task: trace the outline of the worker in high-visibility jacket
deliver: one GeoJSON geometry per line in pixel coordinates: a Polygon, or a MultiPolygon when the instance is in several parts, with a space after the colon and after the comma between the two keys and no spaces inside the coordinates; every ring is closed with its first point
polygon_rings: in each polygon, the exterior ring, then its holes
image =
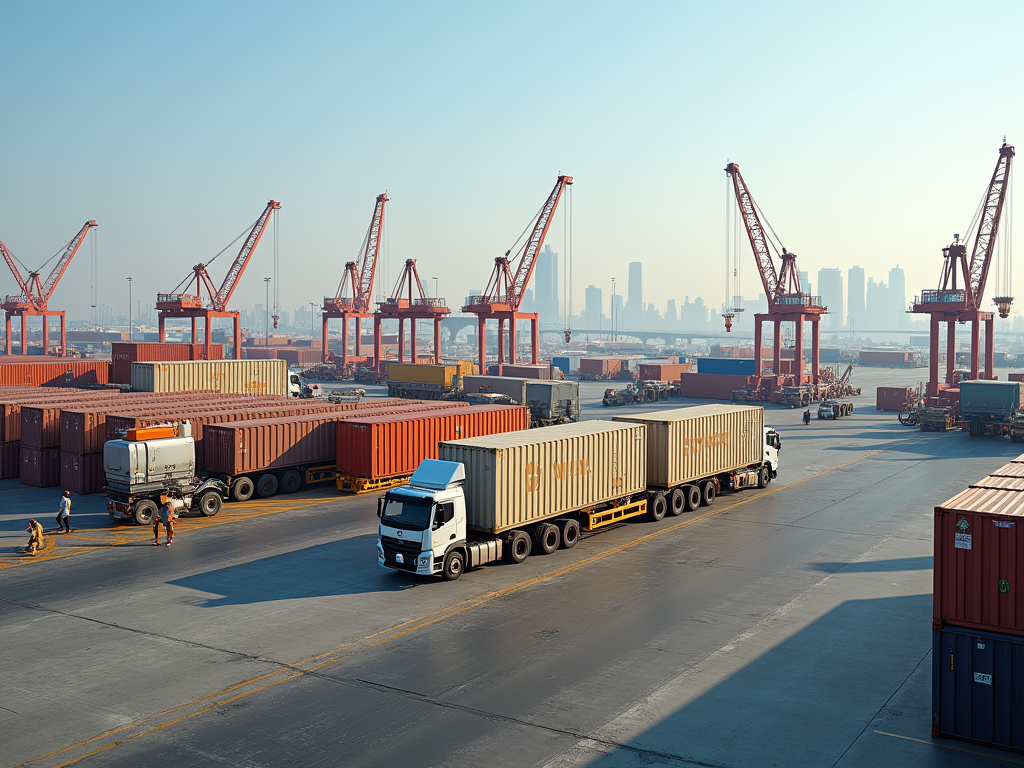
{"type": "Polygon", "coordinates": [[[28,529],[30,536],[28,543],[25,549],[26,554],[30,556],[35,556],[36,552],[45,548],[45,542],[42,525],[32,518],[29,523],[28,529]]]}

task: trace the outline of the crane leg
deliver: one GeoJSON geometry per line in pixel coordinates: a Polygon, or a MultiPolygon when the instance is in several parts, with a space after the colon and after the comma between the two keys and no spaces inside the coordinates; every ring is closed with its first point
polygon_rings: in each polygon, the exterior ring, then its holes
{"type": "Polygon", "coordinates": [[[325,311],[322,315],[322,361],[326,363],[329,353],[328,335],[329,327],[329,318],[325,311]]]}
{"type": "Polygon", "coordinates": [[[206,315],[204,319],[204,351],[205,359],[209,359],[209,351],[212,344],[212,324],[210,315],[206,315]]]}
{"type": "Polygon", "coordinates": [[[61,312],[59,317],[60,321],[60,353],[62,357],[67,356],[67,345],[66,322],[66,316],[65,312],[61,312]]]}
{"type": "Polygon", "coordinates": [[[773,363],[773,367],[775,375],[781,378],[781,346],[782,342],[781,325],[781,319],[776,319],[774,323],[774,340],[773,363]]]}
{"type": "Polygon", "coordinates": [[[440,318],[434,318],[434,364],[440,364],[441,360],[441,322],[440,318]]]}
{"type": "Polygon", "coordinates": [[[939,318],[937,314],[932,313],[930,316],[930,350],[928,396],[937,396],[937,387],[939,379],[939,318]]]}
{"type": "Polygon", "coordinates": [[[971,359],[970,363],[971,379],[976,381],[979,371],[979,354],[981,350],[980,339],[980,333],[981,327],[980,320],[977,318],[971,321],[971,359]]]}
{"type": "MultiPolygon", "coordinates": [[[[166,318],[162,313],[158,317],[158,336],[160,343],[165,343],[165,322],[166,318]]],[[[236,355],[238,354],[236,351],[236,355]]]]}
{"type": "Polygon", "coordinates": [[[414,318],[410,318],[410,342],[411,362],[415,364],[419,362],[417,344],[417,319],[413,317],[414,318]]]}
{"type": "Polygon", "coordinates": [[[361,324],[361,318],[357,317],[355,319],[355,354],[357,357],[362,355],[361,324]]]}
{"type": "Polygon", "coordinates": [[[956,319],[950,318],[947,322],[947,338],[946,361],[946,383],[951,385],[953,382],[953,373],[955,368],[956,350],[956,319]]]}
{"type": "Polygon", "coordinates": [[[478,344],[478,357],[479,371],[481,375],[486,375],[486,318],[481,314],[478,318],[477,340],[478,344]]]}
{"type": "Polygon", "coordinates": [[[755,315],[754,332],[754,347],[755,375],[760,377],[762,372],[763,366],[762,339],[762,321],[759,317],[755,315]]]}
{"type": "Polygon", "coordinates": [[[532,349],[531,354],[531,361],[533,365],[537,365],[539,361],[539,328],[538,326],[539,318],[534,316],[531,320],[531,345],[532,349]]]}
{"type": "Polygon", "coordinates": [[[404,363],[405,359],[405,332],[404,319],[399,317],[398,322],[398,332],[397,336],[398,348],[398,363],[404,363]]]}
{"type": "Polygon", "coordinates": [[[232,353],[235,359],[241,359],[241,334],[240,317],[236,313],[232,318],[233,322],[233,348],[232,353]]]}
{"type": "Polygon", "coordinates": [[[816,315],[811,315],[811,332],[812,336],[811,365],[812,382],[816,387],[819,383],[819,369],[820,335],[819,337],[820,316],[816,315]]]}
{"type": "Polygon", "coordinates": [[[505,349],[505,331],[506,331],[504,319],[498,318],[498,339],[497,362],[500,367],[504,363],[505,349]]]}
{"type": "Polygon", "coordinates": [[[804,314],[797,315],[795,331],[794,367],[797,377],[797,385],[803,384],[802,378],[803,374],[803,345],[804,323],[804,314]]]}
{"type": "Polygon", "coordinates": [[[347,363],[348,345],[348,326],[347,317],[343,315],[341,319],[342,321],[342,336],[341,357],[341,361],[343,366],[347,363]]]}
{"type": "Polygon", "coordinates": [[[12,331],[11,316],[9,313],[5,313],[5,352],[8,357],[12,354],[12,339],[11,341],[12,331]]]}
{"type": "Polygon", "coordinates": [[[28,352],[27,347],[28,330],[27,327],[27,315],[23,314],[21,316],[21,354],[26,356],[28,352]]]}
{"type": "Polygon", "coordinates": [[[373,333],[374,339],[374,369],[378,371],[383,371],[383,367],[381,361],[381,321],[379,316],[374,316],[374,329],[373,333]]]}
{"type": "Polygon", "coordinates": [[[985,320],[985,379],[995,379],[994,368],[994,345],[993,332],[994,318],[990,317],[985,320]]]}
{"type": "Polygon", "coordinates": [[[197,320],[196,316],[191,316],[191,334],[190,343],[194,345],[198,344],[197,331],[197,320]]]}
{"type": "Polygon", "coordinates": [[[42,324],[42,354],[45,356],[49,354],[48,345],[48,332],[49,328],[48,317],[45,313],[41,316],[42,324]]]}
{"type": "Polygon", "coordinates": [[[517,362],[516,357],[517,346],[516,327],[517,326],[515,314],[514,314],[508,319],[509,332],[508,351],[510,364],[514,364],[517,362]]]}

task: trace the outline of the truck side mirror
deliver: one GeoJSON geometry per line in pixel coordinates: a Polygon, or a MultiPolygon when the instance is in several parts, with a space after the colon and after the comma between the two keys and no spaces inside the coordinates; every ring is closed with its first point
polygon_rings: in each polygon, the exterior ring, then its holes
{"type": "Polygon", "coordinates": [[[377,517],[382,518],[383,509],[384,503],[384,497],[378,497],[377,502],[377,517]]]}

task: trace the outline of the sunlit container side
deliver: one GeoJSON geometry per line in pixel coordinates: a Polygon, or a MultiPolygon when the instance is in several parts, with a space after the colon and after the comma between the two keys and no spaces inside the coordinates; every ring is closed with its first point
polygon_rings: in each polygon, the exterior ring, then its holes
{"type": "Polygon", "coordinates": [[[638,375],[641,380],[665,381],[670,383],[678,381],[681,373],[688,373],[693,371],[693,365],[686,363],[655,363],[653,364],[641,364],[638,368],[638,375]]]}
{"type": "Polygon", "coordinates": [[[112,343],[111,348],[111,381],[126,384],[131,383],[131,366],[133,362],[182,361],[201,360],[220,360],[224,357],[222,344],[211,344],[207,350],[205,344],[177,343],[146,343],[131,342],[127,343],[112,343]]]}
{"type": "Polygon", "coordinates": [[[465,464],[468,524],[471,528],[496,533],[515,527],[641,493],[647,486],[645,425],[600,421],[586,421],[575,423],[442,443],[437,458],[465,464]]]}
{"type": "Polygon", "coordinates": [[[136,391],[161,392],[199,390],[210,390],[243,394],[284,395],[288,394],[287,375],[287,363],[283,360],[218,360],[212,361],[151,362],[136,362],[132,364],[132,389],[136,391]]]}
{"type": "Polygon", "coordinates": [[[60,448],[35,448],[23,446],[21,448],[21,461],[20,480],[22,484],[38,487],[51,487],[60,484],[60,448]]]}
{"type": "Polygon", "coordinates": [[[387,377],[389,381],[412,383],[423,383],[430,384],[445,388],[450,388],[455,380],[460,374],[460,365],[431,365],[388,362],[387,367],[387,377]]]}
{"type": "Polygon", "coordinates": [[[107,360],[82,360],[75,358],[50,359],[45,362],[21,362],[25,359],[20,357],[16,359],[0,359],[0,386],[21,385],[56,387],[66,387],[87,386],[108,383],[110,366],[107,360]]]}
{"type": "Polygon", "coordinates": [[[580,359],[579,364],[578,371],[581,376],[589,376],[601,378],[617,374],[626,365],[626,361],[621,358],[609,357],[586,357],[580,359]]]}
{"type": "Polygon", "coordinates": [[[370,417],[354,417],[338,423],[337,469],[340,475],[371,479],[383,479],[412,474],[422,460],[438,458],[438,443],[444,441],[528,429],[530,424],[529,409],[523,406],[471,406],[432,412],[419,412],[370,417]]]}
{"type": "Polygon", "coordinates": [[[641,423],[647,425],[648,484],[655,487],[671,488],[700,479],[754,465],[763,461],[763,407],[711,404],[652,412],[615,415],[613,421],[641,423]]]}
{"type": "Polygon", "coordinates": [[[110,395],[76,399],[60,403],[27,403],[21,405],[21,440],[23,445],[38,448],[60,447],[61,420],[60,415],[62,407],[75,407],[87,404],[114,403],[121,397],[117,392],[110,395]]]}

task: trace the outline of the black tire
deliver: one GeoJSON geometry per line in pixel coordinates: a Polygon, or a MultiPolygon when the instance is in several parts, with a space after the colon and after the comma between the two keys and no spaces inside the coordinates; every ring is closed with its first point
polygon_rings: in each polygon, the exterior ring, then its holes
{"type": "Polygon", "coordinates": [[[211,490],[204,493],[197,502],[196,507],[200,514],[205,517],[211,517],[216,515],[221,509],[223,504],[223,500],[220,494],[215,491],[211,490]]]}
{"type": "Polygon", "coordinates": [[[693,511],[699,508],[702,499],[702,495],[699,487],[692,485],[684,487],[684,492],[686,499],[686,507],[687,511],[693,511]]]}
{"type": "Polygon", "coordinates": [[[512,563],[521,563],[528,558],[532,550],[532,545],[531,538],[525,531],[519,530],[515,530],[508,535],[505,542],[506,546],[504,556],[506,561],[512,563]]]}
{"type": "Polygon", "coordinates": [[[250,477],[244,476],[235,479],[231,487],[231,495],[234,500],[241,502],[248,501],[254,495],[255,489],[254,483],[250,477]]]}
{"type": "Polygon", "coordinates": [[[677,516],[683,512],[686,508],[686,497],[684,491],[680,488],[675,488],[671,493],[669,499],[669,513],[673,516],[677,516]]]}
{"type": "Polygon", "coordinates": [[[442,575],[445,580],[450,581],[455,581],[464,573],[465,561],[463,554],[457,550],[449,553],[445,558],[442,575]]]}
{"type": "Polygon", "coordinates": [[[557,525],[550,523],[539,523],[534,527],[533,534],[535,548],[538,550],[538,554],[550,554],[556,551],[559,547],[561,538],[559,529],[557,525]]]}
{"type": "Polygon", "coordinates": [[[853,415],[855,407],[853,403],[849,403],[848,406],[848,415],[853,415]]]}
{"type": "Polygon", "coordinates": [[[293,493],[299,490],[302,485],[302,476],[296,469],[288,469],[282,475],[280,481],[280,491],[283,493],[293,493]]]}
{"type": "Polygon", "coordinates": [[[266,498],[274,496],[278,492],[279,486],[279,482],[277,476],[269,473],[258,476],[255,486],[256,495],[261,498],[266,498]]]}
{"type": "Polygon", "coordinates": [[[140,525],[148,525],[152,523],[158,512],[158,507],[156,503],[149,499],[142,499],[134,505],[132,513],[132,518],[135,524],[140,525]]]}
{"type": "Polygon", "coordinates": [[[659,522],[664,518],[668,511],[668,498],[666,492],[660,491],[648,501],[648,518],[654,522],[659,522]]]}
{"type": "Polygon", "coordinates": [[[714,502],[717,492],[717,490],[714,482],[708,481],[701,487],[702,501],[702,506],[711,506],[714,502]]]}
{"type": "Polygon", "coordinates": [[[580,538],[580,527],[578,521],[568,517],[567,519],[559,520],[557,524],[560,529],[560,534],[561,547],[567,549],[573,548],[578,542],[580,538]]]}
{"type": "Polygon", "coordinates": [[[770,473],[769,469],[765,465],[758,471],[758,488],[765,488],[770,481],[770,473]]]}

